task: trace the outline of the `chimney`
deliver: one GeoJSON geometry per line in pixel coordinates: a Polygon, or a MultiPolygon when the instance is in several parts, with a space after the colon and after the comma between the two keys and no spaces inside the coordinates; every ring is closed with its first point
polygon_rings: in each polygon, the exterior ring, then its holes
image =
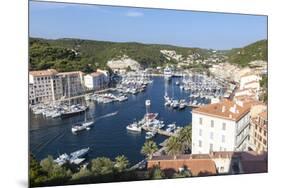
{"type": "Polygon", "coordinates": [[[223,104],[222,109],[223,114],[225,111],[225,106],[223,104]]]}

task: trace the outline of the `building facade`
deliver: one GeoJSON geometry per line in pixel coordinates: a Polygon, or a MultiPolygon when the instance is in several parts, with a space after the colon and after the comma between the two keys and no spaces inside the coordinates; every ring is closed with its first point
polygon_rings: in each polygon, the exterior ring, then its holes
{"type": "Polygon", "coordinates": [[[268,130],[268,126],[267,111],[264,111],[260,113],[259,112],[258,116],[254,117],[251,118],[250,135],[251,146],[253,146],[250,148],[258,153],[261,153],[267,151],[267,142],[268,130]]]}
{"type": "Polygon", "coordinates": [[[63,94],[62,89],[62,81],[60,76],[59,76],[57,71],[53,69],[47,69],[49,70],[31,71],[30,70],[29,77],[29,98],[30,104],[45,103],[57,100],[61,98],[63,94]]]}
{"type": "Polygon", "coordinates": [[[85,91],[84,85],[84,81],[83,79],[84,73],[80,71],[75,71],[71,72],[62,72],[57,75],[60,77],[61,77],[63,88],[63,94],[64,98],[76,96],[82,95],[85,91]]]}
{"type": "Polygon", "coordinates": [[[93,90],[95,91],[108,87],[109,82],[110,80],[109,73],[106,71],[105,71],[98,69],[97,72],[94,72],[90,74],[84,76],[85,87],[89,90],[93,90]]]}
{"type": "Polygon", "coordinates": [[[243,102],[237,101],[224,100],[224,101],[217,103],[208,105],[192,110],[192,154],[205,154],[210,153],[216,151],[242,151],[247,150],[248,142],[249,131],[250,115],[250,109],[248,105],[243,104],[243,102]]]}

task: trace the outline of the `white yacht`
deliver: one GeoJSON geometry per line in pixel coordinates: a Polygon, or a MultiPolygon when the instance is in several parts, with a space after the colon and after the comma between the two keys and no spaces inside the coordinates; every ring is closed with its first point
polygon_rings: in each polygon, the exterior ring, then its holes
{"type": "Polygon", "coordinates": [[[126,127],[127,130],[137,132],[141,132],[141,128],[142,127],[138,126],[137,122],[135,122],[131,124],[126,127]]]}
{"type": "Polygon", "coordinates": [[[172,72],[170,68],[167,66],[164,68],[164,78],[168,80],[170,80],[172,76],[172,72]]]}

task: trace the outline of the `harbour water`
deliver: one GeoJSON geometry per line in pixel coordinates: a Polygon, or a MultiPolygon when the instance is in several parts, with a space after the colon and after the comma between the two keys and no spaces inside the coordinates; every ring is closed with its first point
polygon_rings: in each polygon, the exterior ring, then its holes
{"type": "MultiPolygon", "coordinates": [[[[136,120],[142,119],[146,111],[145,104],[145,100],[150,99],[151,103],[150,111],[159,113],[158,119],[162,120],[167,124],[175,122],[177,126],[184,126],[191,123],[191,108],[188,107],[183,110],[178,110],[170,109],[164,106],[165,82],[168,94],[176,99],[184,99],[188,100],[188,93],[187,93],[174,84],[180,78],[174,78],[168,83],[161,77],[153,77],[153,83],[149,84],[145,92],[138,93],[137,95],[129,95],[128,101],[120,102],[116,102],[108,104],[98,104],[90,101],[90,108],[87,115],[95,117],[95,122],[89,131],[82,132],[77,135],[72,134],[71,127],[74,123],[84,119],[84,115],[82,115],[66,119],[59,119],[45,118],[40,115],[33,115],[30,111],[30,151],[40,160],[50,155],[56,157],[60,154],[65,153],[69,153],[85,147],[92,148],[88,155],[90,159],[103,156],[113,159],[119,155],[125,155],[129,160],[132,165],[138,162],[144,158],[140,151],[145,141],[145,132],[139,133],[127,132],[126,126],[136,120]]],[[[153,140],[158,144],[164,141],[168,137],[157,135],[153,140]]]]}

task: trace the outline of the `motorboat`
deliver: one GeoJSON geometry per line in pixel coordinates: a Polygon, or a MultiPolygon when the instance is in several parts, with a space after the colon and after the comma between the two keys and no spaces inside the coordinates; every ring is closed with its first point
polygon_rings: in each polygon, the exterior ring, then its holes
{"type": "Polygon", "coordinates": [[[121,102],[129,99],[127,98],[129,97],[124,96],[126,95],[122,95],[116,98],[119,102],[121,102]]]}
{"type": "Polygon", "coordinates": [[[61,166],[62,165],[68,162],[70,158],[71,157],[67,154],[65,153],[59,156],[59,157],[54,160],[54,162],[61,166]]]}
{"type": "Polygon", "coordinates": [[[168,128],[166,130],[167,132],[171,132],[176,128],[176,124],[174,123],[167,125],[168,128]]]}
{"type": "Polygon", "coordinates": [[[150,100],[146,100],[145,103],[146,106],[150,106],[151,105],[151,101],[150,100]]]}
{"type": "Polygon", "coordinates": [[[147,132],[145,136],[145,139],[152,139],[155,135],[155,133],[151,132],[147,132]]]}
{"type": "Polygon", "coordinates": [[[86,156],[88,153],[90,149],[88,146],[87,148],[83,148],[74,152],[70,153],[69,157],[70,155],[70,160],[73,159],[71,160],[86,156]]]}
{"type": "Polygon", "coordinates": [[[91,121],[89,121],[82,123],[78,123],[73,126],[72,127],[71,129],[72,133],[76,133],[80,131],[86,130],[90,130],[90,125],[91,125],[95,122],[91,121]]]}
{"type": "Polygon", "coordinates": [[[179,101],[177,100],[173,100],[171,104],[172,107],[174,108],[178,108],[179,106],[179,101]]]}
{"type": "Polygon", "coordinates": [[[139,126],[137,122],[135,122],[131,124],[126,127],[127,130],[137,132],[141,132],[141,126],[139,126]]]}

